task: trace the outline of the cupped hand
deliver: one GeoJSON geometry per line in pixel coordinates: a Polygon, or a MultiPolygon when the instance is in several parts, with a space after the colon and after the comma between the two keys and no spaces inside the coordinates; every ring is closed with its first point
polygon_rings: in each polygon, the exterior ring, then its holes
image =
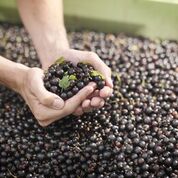
{"type": "Polygon", "coordinates": [[[93,52],[83,51],[71,49],[64,49],[56,52],[55,54],[51,55],[52,56],[53,56],[52,60],[48,60],[48,63],[42,64],[44,69],[47,69],[51,64],[55,62],[54,59],[58,58],[62,56],[67,60],[72,62],[72,63],[76,65],[79,62],[85,62],[89,63],[94,66],[94,68],[102,73],[105,78],[106,84],[106,86],[102,89],[99,91],[100,90],[96,90],[90,95],[88,95],[87,99],[85,99],[79,107],[75,110],[73,114],[78,115],[80,115],[84,113],[84,112],[88,112],[95,108],[99,108],[103,106],[105,102],[104,103],[104,99],[112,95],[113,85],[111,78],[111,71],[109,67],[101,60],[97,54],[93,52]]]}
{"type": "Polygon", "coordinates": [[[21,82],[21,86],[19,86],[19,92],[23,97],[30,108],[35,117],[38,121],[41,126],[46,126],[57,120],[62,118],[73,113],[77,110],[81,104],[94,90],[95,84],[93,83],[88,84],[88,85],[79,91],[76,95],[64,102],[60,97],[46,90],[43,83],[44,71],[38,68],[29,68],[25,73],[23,77],[23,81],[21,82]]]}

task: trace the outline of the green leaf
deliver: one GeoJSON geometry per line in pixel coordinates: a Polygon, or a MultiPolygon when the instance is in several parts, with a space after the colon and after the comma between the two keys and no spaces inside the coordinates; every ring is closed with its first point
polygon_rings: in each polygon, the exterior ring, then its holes
{"type": "Polygon", "coordinates": [[[48,70],[44,70],[44,74],[47,74],[48,72],[48,70]]]}
{"type": "Polygon", "coordinates": [[[121,77],[119,73],[117,72],[112,72],[112,75],[117,78],[118,82],[121,83],[121,77]]]}
{"type": "Polygon", "coordinates": [[[91,74],[92,77],[99,76],[104,80],[105,78],[100,72],[96,70],[92,70],[90,74],[91,74]]]}
{"type": "Polygon", "coordinates": [[[60,80],[59,81],[59,87],[63,88],[61,89],[66,89],[70,86],[70,82],[69,77],[67,74],[66,76],[62,76],[64,77],[60,80]]]}
{"type": "Polygon", "coordinates": [[[61,64],[65,62],[65,61],[64,57],[61,57],[55,61],[55,64],[61,64]]]}
{"type": "Polygon", "coordinates": [[[92,65],[90,63],[86,61],[84,61],[80,62],[80,63],[88,65],[92,65]]]}
{"type": "Polygon", "coordinates": [[[141,86],[144,87],[145,87],[146,83],[145,79],[142,79],[141,86]]]}
{"type": "Polygon", "coordinates": [[[166,82],[163,80],[161,80],[159,84],[159,87],[162,89],[164,89],[166,85],[166,82]]]}
{"type": "Polygon", "coordinates": [[[70,75],[69,78],[69,80],[77,80],[77,79],[76,75],[70,75]]]}

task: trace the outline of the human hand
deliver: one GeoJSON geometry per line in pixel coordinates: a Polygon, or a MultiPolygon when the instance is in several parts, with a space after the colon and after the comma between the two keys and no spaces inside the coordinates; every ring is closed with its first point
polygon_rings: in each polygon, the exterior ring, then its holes
{"type": "Polygon", "coordinates": [[[56,51],[58,50],[55,50],[51,55],[51,59],[44,63],[42,63],[43,68],[46,69],[52,64],[56,61],[53,60],[57,58],[63,56],[66,60],[70,61],[74,64],[76,65],[79,62],[85,62],[89,63],[94,66],[94,68],[102,73],[105,78],[106,84],[106,86],[101,90],[95,90],[92,94],[88,96],[89,97],[82,102],[82,103],[76,110],[73,114],[78,115],[80,115],[84,113],[84,112],[88,112],[95,108],[99,108],[103,106],[104,104],[104,99],[110,96],[112,93],[113,84],[111,78],[111,71],[109,67],[99,58],[97,54],[93,52],[83,51],[66,48],[66,49],[56,51]]]}
{"type": "Polygon", "coordinates": [[[59,96],[46,90],[43,83],[43,79],[44,75],[43,70],[42,70],[38,68],[28,68],[24,74],[22,80],[18,89],[19,92],[23,97],[30,108],[35,117],[40,125],[44,127],[52,123],[53,122],[73,113],[81,104],[94,90],[95,84],[91,83],[79,91],[76,95],[69,99],[64,102],[59,96]]]}
{"type": "MultiPolygon", "coordinates": [[[[43,4],[39,1],[27,1],[19,0],[18,5],[21,17],[30,35],[44,69],[47,69],[50,65],[54,63],[54,60],[62,56],[68,60],[72,60],[73,63],[81,62],[82,61],[86,61],[90,63],[105,76],[106,80],[106,86],[100,91],[96,91],[91,95],[85,100],[83,102],[80,107],[79,106],[73,114],[79,115],[92,109],[93,108],[102,107],[104,104],[104,98],[109,97],[112,92],[112,87],[111,74],[110,70],[95,53],[91,52],[77,51],[78,50],[69,49],[69,44],[67,38],[66,30],[64,26],[63,14],[62,1],[51,1],[45,0],[43,4]],[[51,20],[45,20],[49,18],[51,20]]],[[[32,91],[37,94],[33,91],[35,86],[31,86],[33,89],[32,91]]],[[[39,84],[33,84],[31,85],[37,85],[39,88],[39,84]]],[[[31,81],[31,79],[28,80],[31,81]]],[[[26,88],[26,86],[23,87],[26,88]]]]}

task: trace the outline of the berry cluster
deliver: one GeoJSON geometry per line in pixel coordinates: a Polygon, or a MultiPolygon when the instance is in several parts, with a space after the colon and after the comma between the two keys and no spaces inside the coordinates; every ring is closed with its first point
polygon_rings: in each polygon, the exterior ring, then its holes
{"type": "MultiPolygon", "coordinates": [[[[111,67],[113,72],[114,91],[112,96],[107,99],[104,107],[91,113],[88,113],[79,117],[70,116],[54,123],[46,128],[40,127],[21,97],[4,87],[0,86],[0,178],[67,178],[178,178],[178,42],[166,40],[162,41],[158,40],[151,40],[139,37],[131,37],[120,34],[116,35],[91,32],[70,32],[69,37],[72,48],[83,50],[91,50],[97,52],[107,65],[111,67]]],[[[4,56],[32,67],[37,66],[36,54],[27,35],[22,27],[4,24],[0,26],[0,52],[4,56]]]]}
{"type": "Polygon", "coordinates": [[[59,59],[53,65],[49,67],[48,71],[45,73],[44,82],[46,89],[58,95],[63,99],[65,100],[72,97],[73,96],[78,93],[78,91],[88,84],[91,81],[96,82],[97,86],[97,89],[101,89],[104,87],[105,83],[103,75],[94,69],[94,67],[89,64],[82,63],[78,63],[76,67],[69,61],[65,61],[63,57],[59,59]]]}

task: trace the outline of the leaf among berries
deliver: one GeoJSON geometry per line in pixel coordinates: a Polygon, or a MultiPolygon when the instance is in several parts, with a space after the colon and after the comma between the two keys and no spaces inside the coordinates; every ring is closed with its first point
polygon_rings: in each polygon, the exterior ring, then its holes
{"type": "Polygon", "coordinates": [[[112,74],[115,78],[116,76],[116,78],[120,84],[121,82],[121,78],[120,73],[113,71],[112,74]]]}
{"type": "Polygon", "coordinates": [[[64,57],[61,57],[55,61],[55,64],[61,64],[65,62],[65,61],[64,57]]]}
{"type": "Polygon", "coordinates": [[[69,80],[77,80],[77,79],[76,75],[70,75],[69,78],[69,80]]]}
{"type": "Polygon", "coordinates": [[[61,87],[63,89],[67,89],[70,85],[70,80],[68,75],[64,76],[63,77],[60,81],[59,79],[59,87],[61,87]]]}
{"type": "Polygon", "coordinates": [[[90,74],[92,77],[98,76],[102,77],[100,78],[104,80],[105,78],[100,72],[96,70],[92,70],[90,74]]]}

